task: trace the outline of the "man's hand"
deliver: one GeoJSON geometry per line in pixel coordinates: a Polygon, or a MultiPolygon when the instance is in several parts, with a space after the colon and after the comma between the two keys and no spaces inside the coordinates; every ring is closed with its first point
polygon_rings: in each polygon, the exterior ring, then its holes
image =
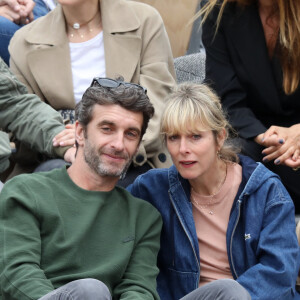
{"type": "Polygon", "coordinates": [[[68,162],[73,163],[75,159],[76,150],[75,143],[75,125],[73,124],[67,124],[65,127],[66,129],[62,131],[53,138],[53,146],[56,147],[73,146],[67,150],[64,155],[64,160],[68,162]]]}
{"type": "Polygon", "coordinates": [[[74,146],[70,148],[66,151],[64,155],[64,159],[66,162],[73,163],[75,161],[76,149],[75,144],[74,146]]]}
{"type": "Polygon", "coordinates": [[[290,167],[295,168],[300,166],[300,124],[296,124],[288,128],[284,127],[275,126],[271,126],[264,134],[258,136],[261,145],[267,147],[262,152],[265,156],[264,161],[276,160],[273,162],[276,164],[284,164],[290,167]]]}
{"type": "Polygon", "coordinates": [[[53,145],[54,147],[63,146],[73,146],[75,143],[75,125],[73,124],[68,124],[64,127],[67,128],[61,132],[54,137],[53,141],[53,145]]]}

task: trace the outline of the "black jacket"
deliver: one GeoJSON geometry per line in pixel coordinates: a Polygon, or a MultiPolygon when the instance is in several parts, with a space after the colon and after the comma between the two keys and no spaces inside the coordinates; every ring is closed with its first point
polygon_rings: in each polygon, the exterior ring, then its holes
{"type": "Polygon", "coordinates": [[[223,106],[228,113],[231,124],[239,133],[242,138],[252,138],[265,131],[272,125],[288,127],[296,123],[300,123],[300,89],[298,88],[295,93],[289,96],[284,94],[282,86],[282,72],[278,57],[274,53],[273,59],[269,58],[262,26],[258,11],[257,5],[242,7],[234,3],[227,3],[218,31],[215,36],[216,23],[218,7],[212,12],[203,27],[203,42],[206,49],[206,81],[216,90],[222,101],[223,106]]]}

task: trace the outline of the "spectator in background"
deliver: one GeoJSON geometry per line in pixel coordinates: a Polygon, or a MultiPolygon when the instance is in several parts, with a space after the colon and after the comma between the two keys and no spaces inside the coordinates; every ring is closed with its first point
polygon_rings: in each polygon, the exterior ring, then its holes
{"type": "Polygon", "coordinates": [[[31,23],[34,20],[48,13],[55,5],[53,0],[0,0],[0,56],[9,66],[9,57],[8,46],[11,39],[15,32],[24,25],[31,23]]]}
{"type": "Polygon", "coordinates": [[[207,4],[202,9],[204,23],[202,39],[206,50],[206,82],[212,85],[220,97],[224,108],[228,113],[231,124],[238,131],[243,151],[257,161],[263,161],[267,167],[279,175],[295,203],[296,213],[300,213],[300,173],[298,169],[300,165],[300,61],[300,1],[288,0],[242,0],[228,1],[206,0],[207,4]]]}
{"type": "Polygon", "coordinates": [[[224,300],[242,300],[246,299],[259,300],[282,299],[288,300],[299,299],[295,289],[300,260],[300,251],[295,231],[295,214],[293,202],[277,175],[268,170],[264,165],[244,156],[238,156],[235,148],[227,137],[230,127],[222,110],[220,100],[207,86],[188,83],[184,83],[168,96],[168,102],[162,117],[161,131],[165,138],[166,143],[174,164],[171,168],[151,170],[140,176],[128,188],[134,196],[144,199],[154,205],[163,216],[163,225],[160,251],[158,257],[158,266],[160,270],[157,281],[159,294],[162,300],[209,300],[213,299],[224,300]]]}
{"type": "MultiPolygon", "coordinates": [[[[19,139],[25,142],[32,147],[43,153],[53,156],[57,155],[65,158],[67,161],[72,162],[74,157],[74,149],[57,147],[53,148],[51,141],[55,135],[64,130],[64,128],[61,117],[57,112],[47,105],[39,100],[37,96],[27,94],[26,88],[11,74],[3,60],[0,57],[0,128],[9,132],[13,132],[19,139]]],[[[8,136],[5,132],[0,131],[0,174],[4,172],[9,166],[9,157],[11,153],[11,149],[8,136]]]]}
{"type": "MultiPolygon", "coordinates": [[[[172,54],[168,38],[161,17],[155,9],[142,3],[122,0],[85,0],[73,1],[59,0],[59,5],[49,14],[19,31],[12,40],[9,48],[11,56],[11,69],[21,81],[25,83],[30,91],[35,93],[57,110],[62,110],[62,114],[74,120],[72,111],[81,98],[83,93],[89,85],[93,77],[115,77],[119,75],[123,76],[126,81],[140,84],[147,88],[149,97],[155,108],[155,116],[150,122],[148,130],[144,137],[134,161],[125,178],[124,186],[136,176],[152,167],[165,167],[171,164],[169,157],[159,138],[159,122],[164,105],[164,99],[175,83],[175,77],[172,54]]],[[[74,129],[67,127],[66,132],[74,129]]]]}

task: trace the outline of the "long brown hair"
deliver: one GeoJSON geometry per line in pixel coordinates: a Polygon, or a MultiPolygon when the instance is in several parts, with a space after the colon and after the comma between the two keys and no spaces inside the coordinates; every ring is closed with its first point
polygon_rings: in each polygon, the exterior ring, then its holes
{"type": "MultiPolygon", "coordinates": [[[[279,17],[279,29],[278,27],[279,35],[280,61],[283,73],[283,90],[288,95],[293,93],[298,88],[300,81],[300,0],[274,0],[275,10],[279,17]]],[[[246,6],[256,2],[259,0],[223,0],[221,3],[220,0],[209,0],[201,9],[197,16],[202,16],[202,24],[206,20],[209,14],[215,6],[219,6],[220,8],[217,20],[216,32],[217,31],[226,5],[229,2],[235,2],[243,6],[246,6]]]]}

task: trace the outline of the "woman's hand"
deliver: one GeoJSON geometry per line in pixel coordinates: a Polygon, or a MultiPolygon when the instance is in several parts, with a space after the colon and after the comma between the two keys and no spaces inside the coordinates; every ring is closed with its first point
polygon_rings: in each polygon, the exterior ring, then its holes
{"type": "Polygon", "coordinates": [[[75,143],[75,125],[73,124],[68,124],[64,127],[67,128],[54,137],[53,142],[53,146],[55,147],[62,146],[73,146],[75,143]]]}
{"type": "Polygon", "coordinates": [[[18,12],[20,10],[20,6],[18,1],[16,0],[0,0],[0,6],[8,5],[13,11],[18,12]]]}
{"type": "Polygon", "coordinates": [[[0,8],[0,16],[1,16],[7,19],[16,24],[19,24],[20,22],[20,16],[19,11],[16,11],[9,6],[7,5],[1,5],[0,8]]]}
{"type": "Polygon", "coordinates": [[[276,160],[273,162],[276,164],[284,164],[290,167],[295,168],[300,167],[300,124],[296,124],[288,128],[276,126],[272,126],[264,133],[262,137],[261,144],[266,147],[262,152],[265,156],[264,161],[276,160]]]}
{"type": "Polygon", "coordinates": [[[2,16],[15,23],[15,24],[19,24],[21,25],[30,23],[34,18],[33,13],[33,9],[36,3],[32,0],[0,0],[0,16],[2,16]]]}
{"type": "Polygon", "coordinates": [[[32,22],[34,19],[33,11],[35,4],[36,3],[32,0],[18,0],[19,4],[21,5],[20,14],[22,22],[22,24],[26,24],[32,22]]]}

